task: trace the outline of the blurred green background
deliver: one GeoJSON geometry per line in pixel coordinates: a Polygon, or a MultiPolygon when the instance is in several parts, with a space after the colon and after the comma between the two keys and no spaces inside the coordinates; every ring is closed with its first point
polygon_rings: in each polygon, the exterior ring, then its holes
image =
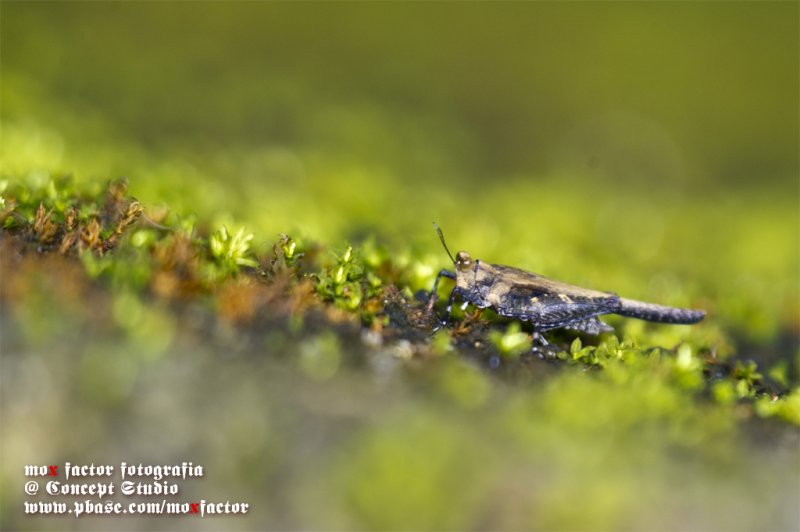
{"type": "MultiPolygon", "coordinates": [[[[0,8],[0,99],[2,179],[36,183],[66,173],[85,183],[125,176],[142,204],[213,222],[247,226],[263,252],[279,231],[335,248],[373,236],[418,273],[413,289],[429,288],[435,271],[448,263],[429,224],[436,219],[454,248],[573,282],[667,304],[705,307],[711,316],[698,328],[647,328],[625,323],[625,331],[670,349],[683,340],[715,342],[746,357],[797,361],[800,237],[798,4],[789,2],[519,3],[165,3],[3,2],[0,8]]],[[[43,284],[40,300],[3,309],[3,514],[13,528],[107,526],[107,521],[29,520],[19,517],[21,465],[75,457],[102,462],[192,459],[210,470],[199,494],[249,499],[254,513],[223,525],[244,528],[789,528],[797,525],[797,431],[737,425],[735,407],[721,412],[652,381],[593,381],[573,372],[530,386],[509,386],[456,359],[409,369],[384,352],[369,370],[343,370],[321,384],[292,362],[294,354],[359,350],[323,333],[295,345],[226,358],[229,345],[197,346],[170,333],[158,350],[99,333],[75,340],[66,326],[43,337],[24,321],[34,304],[65,320],[70,308],[43,284]]],[[[171,528],[198,524],[155,519],[135,526],[171,528]]],[[[153,322],[169,323],[169,309],[157,309],[153,322]]]]}

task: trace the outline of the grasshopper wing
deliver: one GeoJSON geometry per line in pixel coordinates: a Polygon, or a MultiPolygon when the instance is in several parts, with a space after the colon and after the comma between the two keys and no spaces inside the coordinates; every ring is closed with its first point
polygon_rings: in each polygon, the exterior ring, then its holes
{"type": "Polygon", "coordinates": [[[501,293],[496,310],[499,314],[532,322],[542,330],[565,327],[585,321],[600,315],[614,312],[620,308],[620,298],[614,294],[588,289],[549,279],[533,273],[505,266],[495,266],[502,274],[505,286],[501,288],[501,293]]]}

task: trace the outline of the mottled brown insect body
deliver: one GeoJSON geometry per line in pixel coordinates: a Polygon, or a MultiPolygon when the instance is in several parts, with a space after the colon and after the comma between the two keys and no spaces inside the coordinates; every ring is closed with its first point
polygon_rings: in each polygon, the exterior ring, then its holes
{"type": "Polygon", "coordinates": [[[706,314],[702,311],[669,307],[621,298],[615,294],[580,287],[557,281],[513,267],[492,264],[472,259],[467,252],[459,251],[454,259],[446,246],[441,230],[434,224],[444,246],[454,263],[456,272],[441,270],[437,276],[427,309],[432,310],[437,298],[436,290],[441,276],[455,280],[456,285],[451,293],[447,310],[449,316],[452,305],[456,298],[464,302],[464,308],[470,303],[480,308],[492,308],[500,315],[531,322],[534,328],[534,340],[539,340],[539,332],[559,328],[569,329],[590,334],[596,334],[614,330],[599,320],[598,316],[611,313],[656,322],[679,324],[689,324],[699,322],[706,314]]]}

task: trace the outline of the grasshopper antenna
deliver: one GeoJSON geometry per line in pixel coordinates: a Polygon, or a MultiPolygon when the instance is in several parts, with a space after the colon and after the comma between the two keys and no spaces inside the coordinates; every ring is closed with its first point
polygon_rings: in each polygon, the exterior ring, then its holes
{"type": "Polygon", "coordinates": [[[438,225],[434,221],[433,224],[436,230],[441,242],[443,245],[448,255],[453,263],[455,264],[456,262],[446,244],[442,231],[438,225]]]}

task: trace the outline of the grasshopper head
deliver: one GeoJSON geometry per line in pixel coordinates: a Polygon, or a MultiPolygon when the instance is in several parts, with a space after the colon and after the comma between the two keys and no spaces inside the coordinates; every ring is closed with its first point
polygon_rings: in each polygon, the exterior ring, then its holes
{"type": "Polygon", "coordinates": [[[456,255],[455,264],[457,271],[467,271],[472,265],[472,261],[471,257],[468,252],[464,251],[459,251],[456,255]]]}
{"type": "Polygon", "coordinates": [[[434,226],[437,232],[441,242],[456,268],[456,273],[469,271],[468,270],[472,267],[473,263],[469,253],[465,251],[459,251],[454,259],[448,248],[441,230],[434,221],[434,226]]]}

